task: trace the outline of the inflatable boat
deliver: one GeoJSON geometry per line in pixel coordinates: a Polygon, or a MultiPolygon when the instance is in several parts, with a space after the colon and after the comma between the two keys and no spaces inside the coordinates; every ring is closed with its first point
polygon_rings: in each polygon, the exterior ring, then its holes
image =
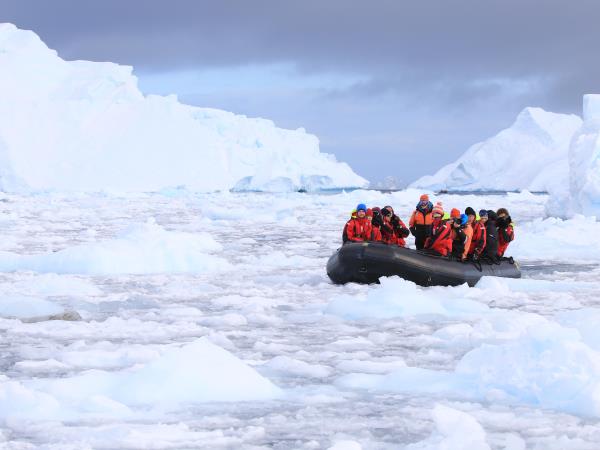
{"type": "Polygon", "coordinates": [[[327,264],[327,274],[334,283],[343,284],[348,282],[367,283],[376,283],[380,277],[397,275],[422,286],[440,285],[445,286],[454,286],[466,283],[470,286],[474,286],[482,276],[493,276],[513,278],[520,278],[521,274],[518,263],[509,258],[505,258],[495,262],[483,260],[475,262],[464,262],[453,260],[447,257],[436,256],[412,249],[378,243],[346,243],[331,256],[327,264]]]}

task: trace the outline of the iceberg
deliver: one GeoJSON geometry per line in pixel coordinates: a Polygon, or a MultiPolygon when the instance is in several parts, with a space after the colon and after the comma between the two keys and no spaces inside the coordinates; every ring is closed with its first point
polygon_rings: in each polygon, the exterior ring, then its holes
{"type": "Polygon", "coordinates": [[[584,120],[580,128],[573,137],[569,150],[569,178],[568,183],[555,186],[546,208],[549,214],[561,216],[571,216],[579,214],[600,218],[600,94],[588,94],[583,96],[583,114],[584,120]]]}
{"type": "Polygon", "coordinates": [[[287,130],[276,127],[272,121],[247,117],[215,109],[190,106],[180,103],[175,96],[144,95],[138,88],[132,67],[107,62],[65,61],[45,45],[34,32],[19,29],[12,24],[0,24],[0,184],[2,191],[156,191],[164,188],[181,187],[204,192],[234,189],[279,191],[366,187],[369,182],[353,172],[347,164],[336,161],[334,156],[320,152],[318,139],[303,129],[287,130]]]}
{"type": "Polygon", "coordinates": [[[471,146],[457,161],[445,166],[433,175],[425,176],[412,183],[410,187],[435,190],[443,189],[461,191],[513,190],[550,191],[557,183],[568,184],[568,152],[571,138],[581,125],[581,118],[576,115],[559,114],[546,111],[540,108],[528,107],[523,110],[511,126],[485,141],[471,146]]]}

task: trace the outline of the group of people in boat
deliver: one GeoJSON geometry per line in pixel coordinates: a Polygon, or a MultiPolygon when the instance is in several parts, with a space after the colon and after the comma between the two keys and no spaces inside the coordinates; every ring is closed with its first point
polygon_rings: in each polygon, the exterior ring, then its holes
{"type": "Polygon", "coordinates": [[[454,207],[448,214],[444,209],[442,202],[432,203],[427,194],[423,194],[411,216],[407,227],[391,206],[367,208],[363,203],[358,205],[343,230],[343,242],[380,242],[391,245],[406,246],[406,239],[410,234],[414,235],[416,248],[438,256],[449,256],[461,261],[485,259],[496,261],[503,257],[510,243],[514,238],[514,226],[507,208],[501,208],[496,211],[481,209],[477,214],[473,208],[468,207],[462,212],[454,207]]]}

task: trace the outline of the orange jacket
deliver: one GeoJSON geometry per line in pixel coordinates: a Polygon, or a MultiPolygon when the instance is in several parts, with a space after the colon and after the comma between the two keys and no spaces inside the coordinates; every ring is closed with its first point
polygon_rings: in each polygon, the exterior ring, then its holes
{"type": "Polygon", "coordinates": [[[470,224],[466,224],[463,230],[466,237],[464,244],[464,250],[462,255],[462,259],[466,259],[468,255],[468,251],[469,251],[473,235],[473,229],[470,224]]]}
{"type": "Polygon", "coordinates": [[[431,211],[426,214],[420,211],[416,210],[412,212],[409,222],[409,227],[413,227],[419,225],[431,225],[433,220],[431,211]]]}

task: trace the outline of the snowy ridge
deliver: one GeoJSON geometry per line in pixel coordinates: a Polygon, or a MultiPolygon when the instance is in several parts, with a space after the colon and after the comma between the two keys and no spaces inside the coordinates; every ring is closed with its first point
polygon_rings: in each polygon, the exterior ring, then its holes
{"type": "Polygon", "coordinates": [[[43,43],[35,33],[18,29],[13,24],[0,24],[0,176],[0,190],[9,191],[26,189],[41,190],[93,191],[105,190],[126,191],[154,191],[167,187],[182,186],[202,192],[227,189],[284,191],[367,186],[367,181],[354,173],[347,164],[337,162],[333,156],[320,153],[318,139],[301,129],[293,131],[278,128],[269,120],[253,119],[214,109],[194,107],[179,103],[175,96],[144,95],[139,91],[132,67],[114,64],[84,61],[65,61],[43,43]]]}
{"type": "Polygon", "coordinates": [[[521,112],[512,126],[502,131],[492,138],[472,146],[455,162],[445,166],[433,175],[423,177],[413,183],[411,187],[470,191],[483,190],[517,190],[548,191],[555,183],[566,182],[568,175],[567,154],[571,138],[581,124],[581,120],[578,116],[552,113],[539,108],[528,107],[521,112]]]}

